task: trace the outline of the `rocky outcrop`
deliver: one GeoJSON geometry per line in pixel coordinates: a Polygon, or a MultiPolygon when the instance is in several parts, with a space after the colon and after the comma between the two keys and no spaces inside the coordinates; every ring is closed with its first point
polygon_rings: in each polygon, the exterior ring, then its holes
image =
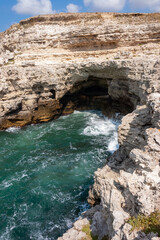
{"type": "Polygon", "coordinates": [[[139,214],[148,214],[160,208],[160,171],[159,167],[160,155],[160,65],[159,57],[160,53],[160,14],[127,14],[105,13],[83,13],[81,14],[63,14],[40,16],[21,21],[0,35],[0,130],[13,126],[23,126],[27,124],[48,121],[56,118],[63,114],[71,113],[74,109],[99,108],[108,115],[113,111],[119,111],[127,115],[122,119],[122,123],[119,128],[119,141],[120,147],[107,162],[105,167],[96,171],[94,184],[89,193],[89,202],[93,205],[99,204],[83,216],[81,221],[74,225],[72,230],[60,239],[81,239],[86,238],[81,228],[91,220],[91,229],[94,235],[98,235],[100,240],[105,236],[111,240],[126,239],[151,239],[152,235],[147,236],[141,232],[130,232],[131,227],[125,221],[131,216],[135,216],[139,214]]]}
{"type": "MultiPolygon", "coordinates": [[[[77,239],[80,234],[84,234],[83,229],[86,225],[88,220],[93,236],[98,236],[98,239],[107,239],[118,240],[122,239],[133,240],[156,240],[160,239],[156,233],[151,232],[147,234],[140,230],[131,231],[132,226],[128,224],[127,221],[131,216],[137,216],[141,214],[146,216],[156,211],[160,211],[160,129],[160,94],[156,93],[150,95],[146,105],[138,106],[135,111],[123,117],[122,122],[119,128],[119,138],[120,148],[112,155],[103,168],[96,171],[94,177],[94,184],[90,190],[88,202],[92,205],[96,205],[96,206],[84,213],[78,222],[65,234],[58,240],[77,239]],[[80,223],[81,224],[81,228],[73,238],[73,230],[77,230],[76,225],[80,223]]],[[[88,239],[86,235],[83,239],[88,239]]]]}
{"type": "MultiPolygon", "coordinates": [[[[109,106],[113,105],[112,108],[119,106],[119,102],[127,104],[130,108],[127,112],[132,110],[138,104],[145,104],[148,94],[155,92],[158,87],[157,79],[159,68],[158,55],[159,57],[159,43],[160,39],[159,34],[160,25],[159,14],[125,14],[103,13],[83,13],[81,14],[63,14],[40,16],[24,20],[19,23],[14,25],[0,36],[1,40],[0,45],[0,122],[0,129],[4,129],[11,126],[21,126],[32,123],[47,121],[56,118],[62,114],[72,112],[75,104],[66,102],[62,104],[61,99],[66,94],[70,95],[78,91],[83,88],[92,87],[102,87],[106,93],[103,99],[109,96],[111,100],[109,106]],[[66,110],[63,109],[67,106],[66,110]]],[[[80,99],[84,98],[84,94],[80,94],[82,95],[80,99]]],[[[90,98],[87,102],[91,102],[90,98]]]]}
{"type": "MultiPolygon", "coordinates": [[[[151,125],[151,116],[146,106],[140,106],[132,113],[127,115],[123,118],[122,123],[119,128],[119,136],[120,148],[109,160],[106,166],[95,173],[95,182],[93,188],[90,193],[90,201],[93,201],[95,196],[95,201],[100,198],[103,209],[103,213],[105,217],[108,228],[108,235],[110,239],[141,239],[140,236],[144,237],[143,233],[131,233],[130,231],[131,227],[125,222],[131,216],[136,216],[140,214],[148,215],[152,212],[159,210],[160,202],[160,169],[159,165],[160,157],[160,130],[151,125]]],[[[159,99],[159,105],[160,103],[160,97],[159,99]]],[[[157,121],[159,121],[158,117],[157,121]]]]}

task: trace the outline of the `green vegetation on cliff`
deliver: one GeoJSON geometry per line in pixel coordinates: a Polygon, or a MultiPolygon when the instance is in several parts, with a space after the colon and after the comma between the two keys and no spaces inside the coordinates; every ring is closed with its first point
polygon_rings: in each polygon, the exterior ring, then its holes
{"type": "Polygon", "coordinates": [[[151,232],[156,233],[158,233],[158,237],[160,237],[160,211],[155,211],[148,216],[140,215],[137,216],[139,217],[132,217],[127,221],[132,227],[131,231],[138,230],[140,230],[146,233],[147,234],[151,232]]]}

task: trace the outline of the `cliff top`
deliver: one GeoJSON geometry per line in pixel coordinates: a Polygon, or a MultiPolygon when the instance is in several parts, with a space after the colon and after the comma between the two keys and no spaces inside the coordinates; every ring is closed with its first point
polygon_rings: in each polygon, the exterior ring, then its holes
{"type": "Polygon", "coordinates": [[[74,61],[83,62],[85,58],[88,62],[89,58],[102,61],[108,59],[143,59],[151,59],[160,54],[160,50],[159,46],[160,40],[160,13],[142,13],[98,13],[66,13],[43,15],[33,17],[20,21],[20,23],[13,25],[7,30],[0,34],[0,65],[6,66],[11,65],[13,66],[31,64],[35,65],[44,64],[58,64],[63,62],[68,63],[74,61]]]}
{"type": "MultiPolygon", "coordinates": [[[[62,13],[56,14],[40,15],[32,17],[22,20],[17,24],[13,24],[10,28],[6,30],[7,32],[13,28],[13,27],[26,26],[30,26],[38,23],[39,24],[47,23],[48,24],[52,23],[53,24],[57,24],[57,22],[62,22],[66,25],[71,23],[73,21],[78,23],[82,20],[88,21],[97,20],[95,19],[103,20],[105,19],[120,20],[120,22],[125,22],[132,23],[134,22],[135,24],[140,23],[154,22],[160,22],[160,13],[126,13],[100,12],[97,12],[93,13],[62,13]]],[[[0,38],[2,34],[3,33],[0,33],[0,38]]]]}

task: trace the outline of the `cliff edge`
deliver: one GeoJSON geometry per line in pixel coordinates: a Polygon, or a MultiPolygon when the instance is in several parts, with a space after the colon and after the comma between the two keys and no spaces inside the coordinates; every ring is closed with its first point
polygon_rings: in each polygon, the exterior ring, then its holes
{"type": "Polygon", "coordinates": [[[33,123],[44,122],[55,119],[61,115],[71,113],[76,109],[99,108],[107,114],[113,112],[121,112],[125,115],[119,128],[119,149],[106,162],[106,166],[95,171],[94,184],[89,193],[89,201],[94,207],[86,213],[64,236],[58,239],[65,240],[88,239],[83,227],[89,225],[93,235],[97,236],[97,239],[109,239],[113,240],[126,239],[156,239],[157,233],[145,233],[140,229],[131,231],[131,226],[127,222],[131,217],[141,215],[148,216],[154,212],[160,211],[160,75],[160,13],[148,14],[91,13],[45,15],[30,18],[12,26],[0,35],[0,130],[15,126],[22,126],[33,123]]]}

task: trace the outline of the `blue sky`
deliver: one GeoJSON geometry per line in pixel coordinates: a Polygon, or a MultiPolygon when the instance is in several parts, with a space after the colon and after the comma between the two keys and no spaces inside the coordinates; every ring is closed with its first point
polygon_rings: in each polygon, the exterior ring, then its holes
{"type": "Polygon", "coordinates": [[[117,12],[160,12],[160,0],[0,0],[0,31],[3,31],[10,27],[13,24],[18,22],[23,19],[36,15],[42,14],[46,14],[64,12],[88,12],[97,11],[106,12],[110,11],[117,12]]]}

